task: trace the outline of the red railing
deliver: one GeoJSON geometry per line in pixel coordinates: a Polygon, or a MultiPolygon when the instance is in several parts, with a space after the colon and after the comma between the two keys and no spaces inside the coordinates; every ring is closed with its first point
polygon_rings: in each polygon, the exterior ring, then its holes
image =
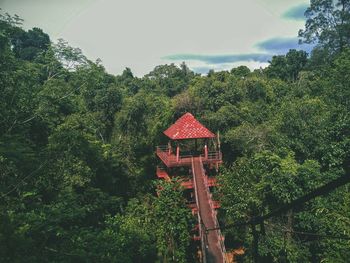
{"type": "Polygon", "coordinates": [[[158,167],[157,166],[157,170],[156,173],[158,178],[165,179],[166,181],[170,181],[171,180],[167,172],[164,170],[158,167]]]}
{"type": "Polygon", "coordinates": [[[180,155],[177,159],[177,156],[171,152],[171,148],[170,150],[168,146],[158,146],[157,145],[156,152],[158,156],[168,167],[171,166],[187,165],[191,165],[191,161],[192,155],[180,155]]]}
{"type": "Polygon", "coordinates": [[[192,179],[187,180],[189,181],[182,181],[181,184],[184,188],[188,189],[192,189],[194,187],[192,179]]]}
{"type": "Polygon", "coordinates": [[[221,161],[222,159],[222,155],[221,151],[211,151],[209,152],[208,153],[206,157],[204,154],[199,155],[201,156],[199,157],[201,157],[203,161],[221,161]]]}
{"type": "MultiPolygon", "coordinates": [[[[167,145],[163,145],[161,146],[157,146],[156,151],[156,153],[158,156],[163,162],[165,164],[169,167],[173,166],[190,165],[191,165],[191,161],[192,155],[181,155],[181,154],[177,157],[173,152],[171,148],[170,149],[167,145]]],[[[212,151],[208,153],[206,157],[204,154],[200,155],[202,158],[204,162],[221,162],[222,160],[222,155],[220,151],[212,151]]]]}
{"type": "Polygon", "coordinates": [[[162,161],[167,165],[175,164],[177,163],[176,156],[172,154],[169,152],[169,148],[166,146],[157,146],[156,151],[157,154],[162,161]]]}
{"type": "Polygon", "coordinates": [[[214,177],[210,177],[206,176],[206,186],[209,187],[216,186],[217,184],[217,179],[214,177]]]}

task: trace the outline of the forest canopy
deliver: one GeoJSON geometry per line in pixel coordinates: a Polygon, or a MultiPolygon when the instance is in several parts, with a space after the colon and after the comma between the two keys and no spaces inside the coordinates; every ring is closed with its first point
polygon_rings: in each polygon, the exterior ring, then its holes
{"type": "MultiPolygon", "coordinates": [[[[193,216],[185,204],[180,182],[160,183],[155,180],[156,157],[155,146],[167,142],[161,133],[184,113],[190,112],[211,130],[220,132],[224,162],[216,194],[222,203],[218,218],[223,226],[267,213],[306,194],[332,180],[349,173],[350,149],[350,1],[312,0],[305,14],[307,19],[305,27],[298,33],[302,41],[316,43],[311,53],[293,49],[286,54],[273,56],[267,67],[253,70],[241,65],[228,71],[210,72],[206,75],[195,74],[185,63],[179,65],[160,65],[143,77],[136,77],[128,67],[118,76],[107,72],[100,61],[91,61],[77,48],[72,47],[63,39],[54,44],[41,28],[22,29],[20,17],[1,13],[0,20],[0,262],[195,262],[190,234],[194,226],[193,216]],[[162,187],[162,198],[156,198],[156,187],[162,187]]],[[[348,262],[350,255],[350,191],[348,184],[305,204],[301,208],[270,219],[256,230],[260,232],[258,257],[261,262],[348,262]],[[345,238],[315,238],[340,235],[345,238]],[[315,236],[302,235],[297,233],[311,233],[315,236]]],[[[250,226],[225,229],[227,251],[244,245],[245,253],[239,262],[256,262],[250,226]]]]}

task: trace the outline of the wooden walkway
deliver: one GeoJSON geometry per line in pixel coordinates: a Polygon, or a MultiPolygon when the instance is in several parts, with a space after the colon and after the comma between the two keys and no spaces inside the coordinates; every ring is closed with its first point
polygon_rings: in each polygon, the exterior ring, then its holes
{"type": "MultiPolygon", "coordinates": [[[[198,198],[197,203],[199,213],[202,221],[202,225],[204,225],[204,229],[213,228],[217,227],[216,224],[216,214],[214,208],[210,205],[211,201],[208,189],[205,184],[204,177],[204,171],[200,157],[193,157],[193,169],[192,171],[194,180],[195,180],[197,194],[198,198]]],[[[218,231],[210,231],[203,236],[206,251],[206,263],[220,263],[224,262],[224,254],[221,247],[220,240],[221,236],[220,236],[218,231]]]]}

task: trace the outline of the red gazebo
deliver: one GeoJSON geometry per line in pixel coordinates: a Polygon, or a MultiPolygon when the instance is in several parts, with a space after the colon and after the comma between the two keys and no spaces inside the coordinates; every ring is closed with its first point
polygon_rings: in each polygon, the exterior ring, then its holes
{"type": "Polygon", "coordinates": [[[208,148],[208,139],[213,139],[217,136],[202,124],[190,113],[187,113],[182,116],[172,125],[168,129],[163,132],[170,140],[167,146],[157,146],[157,155],[163,162],[167,167],[190,165],[191,157],[195,156],[192,154],[181,155],[179,141],[190,140],[195,140],[195,141],[197,147],[197,139],[205,139],[202,154],[200,154],[204,163],[217,164],[221,163],[221,158],[220,145],[221,144],[217,143],[211,152],[208,148]],[[175,142],[176,146],[176,150],[174,153],[170,142],[175,142]]]}

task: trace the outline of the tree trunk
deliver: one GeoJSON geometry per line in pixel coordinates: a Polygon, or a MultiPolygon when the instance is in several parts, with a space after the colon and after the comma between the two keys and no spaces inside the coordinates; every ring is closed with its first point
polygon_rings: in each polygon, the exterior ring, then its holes
{"type": "Polygon", "coordinates": [[[293,225],[293,218],[294,212],[293,214],[293,209],[290,209],[287,213],[287,227],[286,240],[288,243],[291,242],[292,237],[293,225]]]}
{"type": "Polygon", "coordinates": [[[259,234],[257,230],[255,225],[252,225],[252,230],[253,240],[252,247],[253,261],[254,263],[258,263],[260,262],[259,257],[259,247],[258,249],[259,241],[259,234]]]}

